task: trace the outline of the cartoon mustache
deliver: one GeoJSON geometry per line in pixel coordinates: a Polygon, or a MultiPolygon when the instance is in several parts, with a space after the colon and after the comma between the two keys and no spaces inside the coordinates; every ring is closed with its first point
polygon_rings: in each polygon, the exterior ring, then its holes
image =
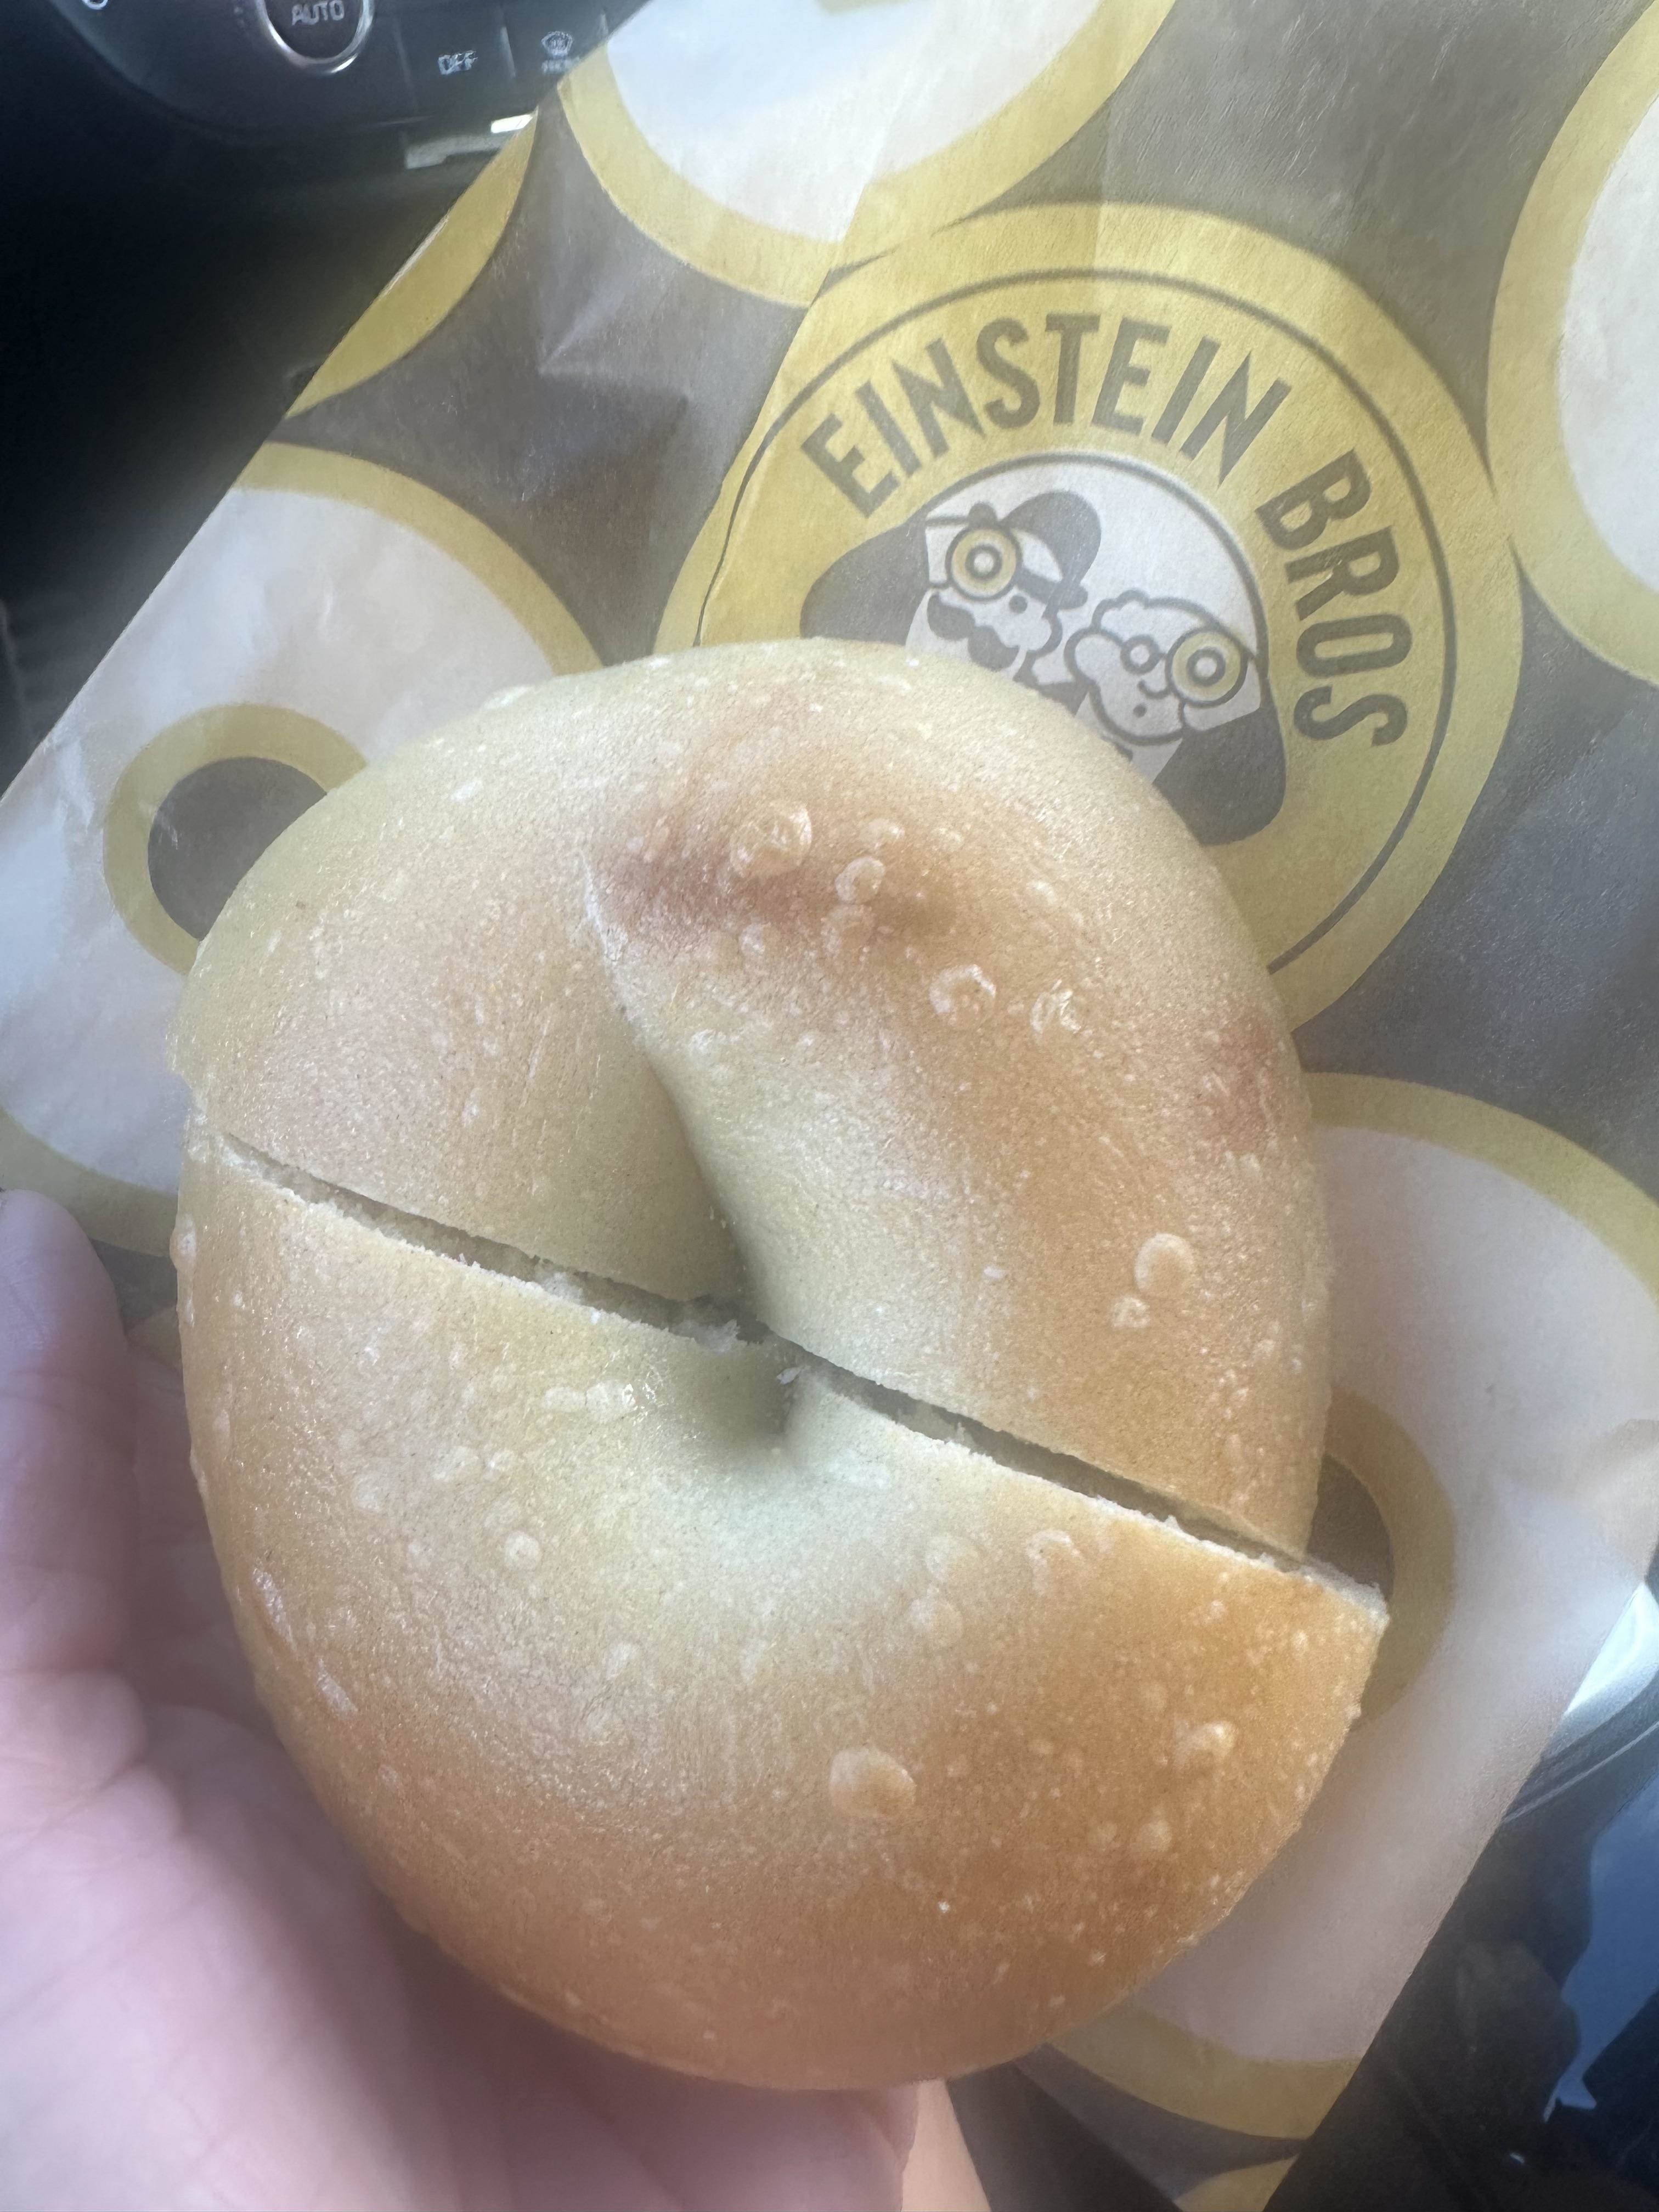
{"type": "Polygon", "coordinates": [[[936,593],[930,596],[927,611],[928,625],[934,634],[953,643],[967,640],[970,658],[976,665],[995,672],[1003,672],[1018,658],[1018,647],[1006,644],[991,628],[976,623],[968,611],[951,605],[936,593]]]}

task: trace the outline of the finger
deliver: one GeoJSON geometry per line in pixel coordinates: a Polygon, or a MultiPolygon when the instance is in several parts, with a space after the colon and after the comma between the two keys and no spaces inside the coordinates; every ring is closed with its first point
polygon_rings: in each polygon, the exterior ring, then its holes
{"type": "Polygon", "coordinates": [[[112,1289],[86,1238],[63,1209],[29,1193],[0,1194],[0,1775],[31,1790],[95,1789],[133,1754],[137,1712],[125,1686],[111,1676],[128,1638],[135,1526],[131,1487],[132,1405],[131,1370],[112,1289]]]}
{"type": "Polygon", "coordinates": [[[130,1366],[112,1287],[83,1234],[59,1207],[27,1192],[0,1195],[0,1675],[76,1672],[113,1664],[125,1641],[134,1528],[130,1480],[133,1415],[130,1366]]]}
{"type": "Polygon", "coordinates": [[[938,2081],[923,2084],[919,2090],[916,2133],[904,2171],[902,2212],[989,2212],[988,2199],[969,2153],[945,2086],[938,2081]]]}
{"type": "Polygon", "coordinates": [[[878,2212],[899,2206],[902,2170],[915,2125],[914,2092],[786,2094],[756,2090],[667,2074],[569,2038],[565,2053],[565,2079],[674,2203],[690,2212],[878,2212]]]}
{"type": "Polygon", "coordinates": [[[146,1700],[213,1711],[267,1734],[270,1729],[235,1632],[193,1475],[181,1380],[175,1370],[143,1352],[133,1358],[136,1399],[136,1474],[140,1535],[131,1672],[146,1700]]]}
{"type": "Polygon", "coordinates": [[[139,1347],[131,1354],[135,1389],[135,1480],[142,1542],[174,1537],[190,1540],[206,1536],[205,1516],[192,1468],[181,1373],[139,1347]]]}
{"type": "Polygon", "coordinates": [[[423,1938],[405,1930],[400,1946],[416,2010],[433,2034],[436,2079],[450,2087],[445,2120],[463,2165],[493,2174],[488,2199],[534,2205],[549,2212],[899,2212],[903,2168],[916,2127],[915,2091],[791,2094],[755,2090],[675,2075],[599,2047],[492,1994],[423,1938]]]}

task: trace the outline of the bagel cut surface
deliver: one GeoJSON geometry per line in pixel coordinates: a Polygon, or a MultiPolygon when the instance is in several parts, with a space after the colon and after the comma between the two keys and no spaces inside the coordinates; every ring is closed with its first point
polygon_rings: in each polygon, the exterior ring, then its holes
{"type": "Polygon", "coordinates": [[[965,2071],[1012,2057],[1124,1996],[1220,1917],[1294,1831],[1354,1717],[1385,1617],[1371,1594],[1234,1543],[1228,1530],[1295,1552],[1311,1517],[1326,1395],[1326,1249],[1298,1069],[1270,984],[1213,870],[1163,802],[1067,715],[1001,680],[884,649],[810,643],[722,648],[562,681],[493,708],[364,773],[300,819],[250,873],[210,934],[186,989],[174,1053],[195,1096],[175,1243],[191,1443],[216,1547],[264,1699],[317,1793],[406,1917],[510,1996],[604,2043],[685,2070],[776,2087],[854,2087],[965,2071]]]}

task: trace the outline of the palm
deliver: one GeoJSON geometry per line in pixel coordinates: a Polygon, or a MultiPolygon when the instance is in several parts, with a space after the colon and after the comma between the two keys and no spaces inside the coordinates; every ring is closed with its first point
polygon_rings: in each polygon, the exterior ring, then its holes
{"type": "Polygon", "coordinates": [[[177,1378],[125,1350],[101,1271],[64,1216],[21,1197],[0,1204],[0,2206],[42,2212],[236,2207],[274,2212],[641,2211],[705,2205],[727,2212],[830,2212],[896,2203],[911,2106],[904,2096],[786,2098],[690,2082],[593,2050],[495,2000],[397,1924],[334,1836],[264,1725],[234,1638],[191,1482],[177,1378]]]}

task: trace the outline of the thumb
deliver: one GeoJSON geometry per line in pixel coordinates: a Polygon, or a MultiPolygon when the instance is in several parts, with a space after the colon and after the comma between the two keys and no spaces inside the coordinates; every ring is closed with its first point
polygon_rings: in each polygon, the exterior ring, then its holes
{"type": "Polygon", "coordinates": [[[86,1237],[62,1208],[26,1192],[0,1194],[0,1827],[12,1828],[102,1785],[131,1756],[138,1711],[125,1685],[111,1674],[125,1646],[136,1537],[131,1474],[133,1410],[131,1364],[111,1285],[86,1237]]]}

